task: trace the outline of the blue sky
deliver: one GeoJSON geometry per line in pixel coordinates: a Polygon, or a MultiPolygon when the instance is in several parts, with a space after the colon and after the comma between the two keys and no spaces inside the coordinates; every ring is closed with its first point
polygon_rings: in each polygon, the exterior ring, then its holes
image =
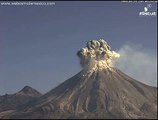
{"type": "Polygon", "coordinates": [[[125,44],[141,45],[144,50],[151,54],[156,55],[157,31],[156,29],[157,21],[155,16],[139,16],[139,12],[143,11],[145,6],[152,4],[150,11],[156,11],[156,2],[143,2],[139,3],[131,2],[132,3],[124,2],[114,2],[80,1],[74,2],[72,1],[68,2],[57,1],[55,5],[51,6],[0,6],[0,95],[7,93],[14,93],[20,90],[26,85],[28,85],[43,93],[47,92],[62,82],[79,72],[81,69],[76,53],[81,47],[85,47],[87,41],[94,39],[104,38],[108,42],[113,50],[119,50],[125,44]]]}

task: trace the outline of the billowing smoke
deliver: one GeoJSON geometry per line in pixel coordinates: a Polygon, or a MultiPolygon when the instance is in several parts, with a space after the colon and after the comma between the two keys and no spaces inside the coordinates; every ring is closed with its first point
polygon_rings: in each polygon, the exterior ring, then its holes
{"type": "Polygon", "coordinates": [[[102,39],[98,40],[89,40],[91,41],[87,42],[87,46],[84,48],[83,48],[77,52],[77,56],[78,55],[80,59],[80,63],[83,68],[88,67],[92,67],[97,66],[99,68],[111,67],[113,66],[111,61],[113,58],[117,58],[121,56],[120,55],[114,51],[111,51],[111,49],[109,45],[108,46],[107,42],[102,39]]]}
{"type": "Polygon", "coordinates": [[[120,59],[117,59],[113,61],[114,65],[119,69],[127,74],[133,78],[134,78],[140,81],[150,85],[153,86],[157,86],[157,55],[153,53],[150,49],[143,48],[143,46],[139,44],[140,45],[134,44],[126,44],[122,46],[118,51],[119,52],[121,56],[120,59]]]}

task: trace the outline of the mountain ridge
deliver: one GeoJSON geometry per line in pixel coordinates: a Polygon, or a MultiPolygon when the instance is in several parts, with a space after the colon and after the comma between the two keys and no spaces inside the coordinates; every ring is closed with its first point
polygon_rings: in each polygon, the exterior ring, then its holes
{"type": "Polygon", "coordinates": [[[31,87],[27,86],[25,86],[25,87],[16,93],[12,94],[7,94],[0,96],[0,112],[9,110],[13,110],[22,105],[23,104],[24,104],[33,99],[37,98],[42,95],[41,93],[31,87]]]}

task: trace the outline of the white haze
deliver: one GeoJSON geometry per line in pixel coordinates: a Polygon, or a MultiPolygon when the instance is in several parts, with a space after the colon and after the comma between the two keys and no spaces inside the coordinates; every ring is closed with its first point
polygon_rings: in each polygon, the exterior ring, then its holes
{"type": "Polygon", "coordinates": [[[156,54],[151,53],[151,51],[150,50],[146,50],[140,45],[134,45],[126,44],[121,47],[120,50],[116,51],[122,56],[120,58],[114,61],[114,64],[117,68],[121,70],[128,75],[134,78],[135,79],[140,81],[151,86],[157,86],[157,58],[156,54]]]}

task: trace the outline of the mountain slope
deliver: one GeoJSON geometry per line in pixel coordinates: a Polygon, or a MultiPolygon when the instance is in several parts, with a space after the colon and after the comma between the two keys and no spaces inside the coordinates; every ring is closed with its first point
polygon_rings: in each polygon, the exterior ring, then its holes
{"type": "Polygon", "coordinates": [[[21,112],[17,111],[12,114],[10,118],[157,118],[156,110],[157,112],[157,101],[156,92],[157,92],[156,88],[149,86],[135,80],[123,73],[118,69],[112,68],[112,70],[106,70],[108,69],[100,70],[101,69],[95,70],[84,70],[79,73],[73,77],[69,79],[57,87],[41,97],[35,101],[31,102],[25,106],[21,112]]]}

